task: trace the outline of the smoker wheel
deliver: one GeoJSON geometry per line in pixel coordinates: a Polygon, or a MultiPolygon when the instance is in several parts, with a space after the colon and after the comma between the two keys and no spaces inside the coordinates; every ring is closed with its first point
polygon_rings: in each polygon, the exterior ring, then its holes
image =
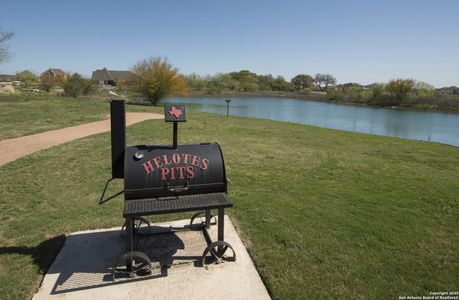
{"type": "MultiPolygon", "coordinates": [[[[193,215],[190,220],[190,228],[193,229],[193,227],[197,227],[202,228],[200,227],[205,226],[205,217],[206,211],[201,211],[194,214],[193,215]],[[196,223],[194,222],[199,216],[200,223],[196,223]],[[204,221],[203,219],[204,217],[204,221]]],[[[217,223],[216,217],[211,214],[210,217],[211,220],[210,225],[216,225],[217,223]]]]}
{"type": "Polygon", "coordinates": [[[141,252],[136,251],[132,251],[124,254],[121,256],[114,268],[113,277],[114,281],[117,274],[127,275],[131,278],[135,277],[136,275],[140,276],[147,275],[151,273],[151,262],[148,256],[141,252]]]}
{"type": "Polygon", "coordinates": [[[217,241],[212,243],[207,247],[203,253],[201,260],[201,265],[206,268],[212,264],[219,264],[225,261],[236,261],[236,254],[234,250],[231,245],[226,242],[222,241],[217,241]],[[225,254],[228,249],[231,249],[233,255],[229,256],[225,256],[225,254]],[[219,246],[223,248],[219,252],[219,246]],[[206,255],[211,254],[209,257],[206,255]]]}

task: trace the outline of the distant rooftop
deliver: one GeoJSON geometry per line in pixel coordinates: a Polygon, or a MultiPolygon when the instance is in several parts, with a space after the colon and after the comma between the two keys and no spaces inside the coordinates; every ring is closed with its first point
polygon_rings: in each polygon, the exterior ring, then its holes
{"type": "Polygon", "coordinates": [[[93,80],[102,81],[132,81],[133,79],[133,73],[129,71],[109,70],[107,68],[103,68],[95,71],[93,71],[91,79],[93,80]]]}
{"type": "Polygon", "coordinates": [[[43,75],[48,72],[50,72],[55,76],[59,76],[57,75],[64,76],[68,74],[61,69],[55,68],[50,68],[46,70],[40,75],[43,75]]]}

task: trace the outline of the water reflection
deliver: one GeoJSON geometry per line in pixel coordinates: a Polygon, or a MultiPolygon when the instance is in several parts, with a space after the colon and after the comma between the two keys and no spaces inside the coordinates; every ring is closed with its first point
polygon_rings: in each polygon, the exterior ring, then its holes
{"type": "MultiPolygon", "coordinates": [[[[459,146],[459,115],[430,112],[419,112],[335,104],[293,99],[259,98],[233,98],[230,107],[230,115],[261,118],[306,124],[322,127],[389,136],[436,142],[459,146]]],[[[169,98],[164,102],[186,104],[190,109],[226,115],[226,104],[223,98],[169,98]]]]}

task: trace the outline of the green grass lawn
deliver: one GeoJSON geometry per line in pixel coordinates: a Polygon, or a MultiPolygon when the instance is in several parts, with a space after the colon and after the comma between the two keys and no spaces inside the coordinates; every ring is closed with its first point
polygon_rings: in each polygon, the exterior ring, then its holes
{"type": "MultiPolygon", "coordinates": [[[[459,289],[459,148],[429,143],[324,129],[309,126],[261,120],[221,116],[189,111],[187,123],[179,127],[179,143],[218,141],[222,147],[230,181],[229,194],[236,206],[228,211],[249,251],[272,297],[276,299],[361,298],[395,299],[400,295],[423,295],[431,291],[449,291],[459,289]]],[[[109,132],[75,141],[34,154],[0,167],[0,295],[5,299],[25,299],[31,297],[39,285],[41,279],[63,243],[64,235],[74,231],[122,225],[122,199],[114,200],[101,206],[97,204],[104,182],[110,174],[110,149],[109,132]]],[[[148,121],[128,127],[128,144],[167,143],[171,138],[171,125],[160,121],[148,121]]],[[[153,221],[182,218],[188,214],[153,217],[153,221]]],[[[121,186],[120,182],[111,190],[116,192],[121,186]]]]}
{"type": "MultiPolygon", "coordinates": [[[[106,102],[80,98],[65,97],[46,94],[34,94],[0,95],[0,140],[52,130],[84,123],[101,120],[107,117],[109,113],[109,104],[106,102]]],[[[127,106],[127,111],[144,111],[144,107],[131,105],[127,106]]]]}

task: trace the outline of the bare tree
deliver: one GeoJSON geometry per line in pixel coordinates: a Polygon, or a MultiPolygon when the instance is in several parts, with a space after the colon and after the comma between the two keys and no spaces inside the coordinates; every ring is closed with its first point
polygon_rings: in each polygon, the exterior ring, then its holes
{"type": "Polygon", "coordinates": [[[12,32],[2,32],[0,27],[0,64],[4,63],[5,62],[10,58],[10,54],[7,43],[13,36],[15,34],[12,32]]]}
{"type": "Polygon", "coordinates": [[[336,84],[336,78],[330,74],[321,74],[319,73],[315,75],[314,80],[314,84],[322,91],[327,91],[329,85],[336,84]]]}

